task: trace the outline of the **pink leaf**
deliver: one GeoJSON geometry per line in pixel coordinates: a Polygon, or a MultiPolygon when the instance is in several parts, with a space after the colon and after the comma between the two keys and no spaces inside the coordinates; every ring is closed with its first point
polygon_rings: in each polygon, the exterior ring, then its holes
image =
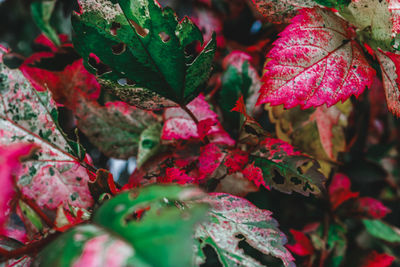
{"type": "Polygon", "coordinates": [[[347,23],[329,10],[315,8],[313,9],[302,9],[296,17],[292,20],[292,24],[286,28],[275,43],[275,47],[271,50],[267,57],[272,59],[267,64],[258,104],[269,103],[273,105],[284,105],[287,109],[299,105],[304,109],[325,104],[329,107],[340,101],[344,101],[352,95],[359,96],[365,88],[370,86],[376,72],[368,64],[359,45],[352,39],[356,36],[347,23]]]}
{"type": "Polygon", "coordinates": [[[350,180],[346,175],[339,173],[335,174],[329,187],[329,194],[332,207],[334,210],[346,201],[352,198],[355,198],[359,196],[359,192],[352,192],[351,189],[351,184],[350,180]]]}
{"type": "Polygon", "coordinates": [[[362,267],[387,267],[391,266],[395,258],[385,253],[383,253],[381,254],[375,251],[372,251],[364,261],[364,262],[362,265],[362,267]]]}
{"type": "Polygon", "coordinates": [[[211,141],[218,143],[224,143],[231,146],[234,142],[223,129],[218,120],[218,116],[215,112],[211,110],[210,106],[203,95],[199,95],[197,98],[187,105],[187,107],[194,115],[200,123],[197,125],[193,120],[183,109],[176,107],[166,109],[164,116],[165,122],[162,133],[162,139],[165,140],[191,140],[189,139],[198,140],[207,135],[211,141]]]}
{"type": "Polygon", "coordinates": [[[10,213],[10,203],[15,195],[14,184],[13,180],[15,175],[17,175],[21,167],[21,159],[29,157],[33,153],[37,147],[35,144],[24,144],[18,143],[8,146],[0,146],[0,234],[5,234],[6,230],[3,228],[5,224],[10,213]]]}
{"type": "Polygon", "coordinates": [[[295,244],[291,245],[290,244],[286,245],[287,248],[296,255],[303,256],[313,255],[314,251],[314,248],[309,238],[302,232],[292,229],[290,229],[290,233],[294,236],[295,244]]]}
{"type": "Polygon", "coordinates": [[[234,149],[236,150],[229,151],[225,159],[224,164],[227,168],[228,170],[228,174],[230,174],[243,170],[245,165],[247,164],[249,159],[248,154],[248,153],[239,149],[234,149]]]}
{"type": "Polygon", "coordinates": [[[392,27],[392,32],[396,34],[400,33],[400,0],[387,0],[389,4],[388,8],[391,13],[392,27]]]}
{"type": "Polygon", "coordinates": [[[263,177],[262,170],[258,167],[254,166],[254,162],[251,164],[247,165],[245,169],[242,172],[243,176],[254,183],[257,187],[261,187],[259,186],[262,185],[269,189],[268,185],[267,187],[266,185],[263,177]]]}
{"type": "Polygon", "coordinates": [[[224,156],[224,155],[220,149],[216,144],[212,143],[201,148],[201,152],[200,155],[198,159],[198,167],[200,174],[200,176],[207,176],[212,174],[219,166],[224,156]]]}
{"type": "Polygon", "coordinates": [[[389,111],[390,111],[395,115],[399,117],[400,115],[400,90],[398,85],[400,84],[400,80],[399,76],[400,72],[400,56],[393,53],[383,51],[379,49],[376,53],[378,61],[379,61],[382,72],[383,87],[384,87],[386,95],[386,99],[389,111]]]}
{"type": "Polygon", "coordinates": [[[376,219],[380,219],[384,217],[389,213],[391,212],[391,210],[383,205],[380,201],[373,198],[367,197],[362,197],[357,200],[358,208],[360,212],[365,213],[371,217],[376,219]]]}
{"type": "Polygon", "coordinates": [[[156,180],[160,183],[167,183],[165,184],[172,183],[177,183],[183,185],[189,183],[191,183],[195,181],[195,179],[187,175],[183,170],[176,168],[167,168],[166,171],[165,176],[161,177],[160,177],[156,180]]]}

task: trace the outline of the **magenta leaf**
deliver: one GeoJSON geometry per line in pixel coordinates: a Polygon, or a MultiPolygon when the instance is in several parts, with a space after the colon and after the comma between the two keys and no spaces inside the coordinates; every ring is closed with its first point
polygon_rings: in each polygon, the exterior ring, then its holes
{"type": "Polygon", "coordinates": [[[269,103],[273,105],[284,105],[287,109],[299,105],[303,108],[317,107],[325,104],[329,107],[340,101],[344,101],[352,95],[359,96],[365,88],[370,86],[375,72],[369,65],[363,54],[361,48],[355,40],[355,33],[346,22],[331,11],[319,8],[302,9],[292,22],[281,34],[274,47],[266,57],[271,59],[267,64],[258,104],[269,103]]]}

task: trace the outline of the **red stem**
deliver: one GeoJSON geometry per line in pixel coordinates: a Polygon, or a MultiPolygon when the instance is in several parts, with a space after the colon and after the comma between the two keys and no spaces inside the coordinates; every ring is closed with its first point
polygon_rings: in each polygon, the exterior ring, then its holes
{"type": "Polygon", "coordinates": [[[51,234],[47,236],[47,237],[43,239],[13,250],[9,251],[5,249],[0,247],[0,261],[6,261],[6,260],[18,258],[27,255],[31,255],[36,254],[42,250],[45,246],[61,234],[58,231],[57,233],[51,234]]]}

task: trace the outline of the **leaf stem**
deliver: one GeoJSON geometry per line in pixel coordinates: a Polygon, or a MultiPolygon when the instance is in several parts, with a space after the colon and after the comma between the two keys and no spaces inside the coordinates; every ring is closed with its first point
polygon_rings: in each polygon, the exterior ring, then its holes
{"type": "Polygon", "coordinates": [[[43,239],[37,241],[16,249],[9,251],[5,249],[0,247],[0,262],[4,261],[21,257],[27,255],[32,255],[36,254],[42,250],[45,246],[56,238],[61,234],[60,232],[56,232],[56,233],[49,234],[48,236],[43,239]]]}
{"type": "MultiPolygon", "coordinates": [[[[191,117],[191,118],[195,123],[198,128],[199,123],[198,119],[196,117],[193,113],[187,106],[182,104],[182,105],[179,106],[191,117]]],[[[209,145],[210,141],[206,135],[204,138],[204,142],[209,145]]]]}

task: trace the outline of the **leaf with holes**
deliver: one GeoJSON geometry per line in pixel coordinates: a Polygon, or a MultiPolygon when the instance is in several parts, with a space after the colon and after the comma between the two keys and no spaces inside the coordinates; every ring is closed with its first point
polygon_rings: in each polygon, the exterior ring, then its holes
{"type": "Polygon", "coordinates": [[[317,5],[316,1],[312,0],[253,0],[253,2],[257,7],[258,11],[269,21],[276,23],[289,23],[292,18],[297,14],[297,11],[303,8],[308,8],[313,7],[317,5]]]}
{"type": "Polygon", "coordinates": [[[85,156],[84,150],[77,144],[67,139],[58,126],[58,115],[55,105],[48,92],[37,92],[25,78],[19,70],[12,70],[6,67],[1,60],[5,50],[1,48],[0,61],[0,74],[1,78],[0,89],[0,144],[10,144],[18,142],[26,142],[33,143],[41,148],[36,157],[30,161],[25,162],[21,171],[18,176],[18,185],[27,197],[35,200],[40,207],[44,207],[54,210],[61,204],[81,207],[85,208],[91,206],[93,202],[88,189],[87,183],[89,179],[87,170],[80,165],[85,156]]]}
{"type": "Polygon", "coordinates": [[[194,57],[186,54],[185,47],[196,41],[203,42],[202,34],[198,28],[186,17],[179,22],[174,12],[168,8],[162,8],[156,1],[148,0],[143,1],[121,0],[116,1],[98,0],[80,0],[81,13],[72,17],[72,22],[75,33],[74,46],[84,59],[86,68],[103,80],[107,80],[110,88],[124,100],[132,104],[137,102],[128,100],[138,87],[141,91],[150,91],[181,105],[187,104],[198,95],[201,85],[206,82],[211,69],[211,65],[216,47],[215,36],[208,42],[198,56],[194,57]]]}
{"type": "Polygon", "coordinates": [[[355,36],[354,32],[346,22],[329,10],[315,8],[313,9],[302,9],[292,21],[291,25],[287,27],[276,42],[274,47],[269,53],[267,57],[272,59],[266,65],[266,71],[262,79],[264,84],[261,89],[261,94],[258,100],[258,104],[269,103],[273,105],[284,105],[287,109],[300,105],[302,109],[319,106],[325,104],[329,107],[340,101],[345,101],[352,95],[359,96],[365,89],[371,85],[375,72],[368,64],[358,43],[354,40],[355,36]]]}
{"type": "Polygon", "coordinates": [[[270,186],[284,193],[291,193],[293,190],[307,196],[311,193],[316,195],[321,192],[325,179],[324,175],[319,170],[319,166],[318,162],[296,150],[296,149],[289,144],[278,139],[266,138],[255,151],[251,153],[250,161],[262,170],[265,186],[270,186]]]}
{"type": "Polygon", "coordinates": [[[293,258],[289,251],[284,246],[287,242],[286,237],[278,228],[278,223],[271,217],[272,213],[269,211],[259,209],[245,199],[226,194],[214,193],[200,201],[212,205],[209,214],[209,221],[202,223],[198,226],[195,234],[196,244],[195,261],[196,265],[200,265],[206,261],[206,255],[203,249],[210,246],[217,254],[220,262],[224,267],[233,266],[260,266],[260,263],[245,252],[241,247],[242,243],[246,243],[254,249],[265,255],[270,255],[280,259],[285,266],[293,266],[293,258]]]}
{"type": "Polygon", "coordinates": [[[157,185],[145,187],[135,191],[123,193],[104,203],[94,216],[93,220],[94,224],[89,224],[75,228],[61,236],[45,248],[36,260],[42,266],[140,266],[191,266],[192,260],[191,248],[195,245],[192,236],[194,232],[194,225],[205,218],[208,205],[201,203],[193,203],[199,198],[205,196],[197,189],[186,187],[157,185]],[[185,204],[186,201],[191,203],[190,207],[185,204]]]}
{"type": "Polygon", "coordinates": [[[147,128],[157,122],[156,116],[149,112],[130,106],[123,102],[108,102],[105,106],[101,106],[96,102],[88,100],[84,98],[80,98],[77,105],[74,113],[77,118],[77,123],[78,127],[89,139],[95,146],[107,156],[122,159],[126,159],[132,156],[137,156],[141,135],[147,128]]]}

